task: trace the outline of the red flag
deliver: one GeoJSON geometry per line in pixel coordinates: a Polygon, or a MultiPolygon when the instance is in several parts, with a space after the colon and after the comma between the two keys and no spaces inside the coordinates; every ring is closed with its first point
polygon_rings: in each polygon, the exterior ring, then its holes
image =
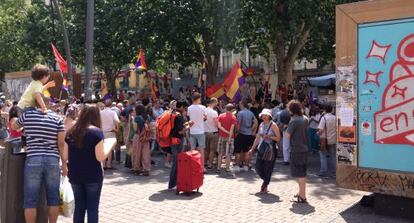
{"type": "Polygon", "coordinates": [[[58,51],[56,47],[55,47],[53,43],[51,43],[52,49],[55,56],[56,61],[58,62],[60,69],[62,73],[66,73],[68,72],[67,63],[58,51]]]}

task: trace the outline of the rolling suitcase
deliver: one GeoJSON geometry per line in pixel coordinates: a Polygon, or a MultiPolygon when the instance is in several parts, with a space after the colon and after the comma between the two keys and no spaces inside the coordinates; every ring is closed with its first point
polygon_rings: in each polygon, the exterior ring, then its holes
{"type": "Polygon", "coordinates": [[[201,155],[198,151],[192,150],[191,151],[179,153],[177,161],[177,188],[176,192],[177,196],[180,192],[191,192],[195,190],[199,191],[199,188],[203,185],[203,181],[204,177],[201,155]]]}

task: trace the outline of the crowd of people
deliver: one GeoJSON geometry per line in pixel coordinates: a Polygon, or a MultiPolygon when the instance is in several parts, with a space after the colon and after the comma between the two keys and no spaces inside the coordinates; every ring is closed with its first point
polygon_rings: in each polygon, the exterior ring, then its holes
{"type": "Polygon", "coordinates": [[[273,170],[279,153],[282,157],[283,165],[290,165],[291,175],[298,180],[298,192],[293,198],[294,202],[302,203],[307,202],[306,191],[307,164],[309,154],[320,153],[320,177],[335,177],[336,167],[336,119],[331,105],[320,105],[304,97],[289,94],[290,88],[279,88],[277,100],[262,99],[258,101],[247,97],[236,103],[225,99],[209,98],[205,101],[198,91],[191,92],[191,100],[182,91],[176,101],[170,96],[164,99],[153,99],[129,93],[121,98],[107,99],[103,101],[84,102],[78,101],[52,101],[41,94],[44,90],[54,86],[54,82],[49,82],[49,69],[42,65],[36,65],[31,72],[33,80],[19,102],[5,101],[1,103],[0,138],[3,143],[6,138],[21,138],[26,147],[27,157],[24,176],[24,206],[27,223],[35,222],[40,186],[45,183],[50,222],[56,222],[58,214],[60,176],[68,176],[75,196],[74,222],[83,222],[87,211],[88,222],[98,222],[98,211],[100,195],[103,183],[103,170],[111,171],[115,169],[113,163],[123,163],[134,175],[151,176],[151,168],[155,163],[151,156],[160,151],[165,157],[164,165],[171,169],[168,189],[175,189],[177,182],[177,156],[181,151],[198,150],[201,155],[205,173],[236,175],[239,171],[250,171],[253,167],[258,175],[263,181],[259,193],[268,193],[273,170]],[[167,147],[162,147],[157,141],[157,122],[165,113],[174,114],[175,118],[170,136],[175,143],[167,147]],[[121,157],[121,149],[126,148],[125,156],[121,157]]]}

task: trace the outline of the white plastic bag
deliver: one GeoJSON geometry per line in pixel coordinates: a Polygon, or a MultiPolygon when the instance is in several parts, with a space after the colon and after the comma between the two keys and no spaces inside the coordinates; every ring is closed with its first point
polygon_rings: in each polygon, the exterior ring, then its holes
{"type": "Polygon", "coordinates": [[[71,185],[69,181],[68,177],[61,177],[60,192],[60,203],[59,210],[60,214],[66,217],[71,217],[74,211],[74,196],[71,185]]]}

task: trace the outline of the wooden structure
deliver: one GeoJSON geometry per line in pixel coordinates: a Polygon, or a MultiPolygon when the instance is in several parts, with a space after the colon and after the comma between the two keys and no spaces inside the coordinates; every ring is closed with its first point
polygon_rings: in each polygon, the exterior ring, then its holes
{"type": "Polygon", "coordinates": [[[337,184],[341,187],[404,197],[414,198],[414,26],[414,0],[376,0],[340,5],[336,6],[336,41],[337,93],[338,138],[337,151],[337,184]]]}
{"type": "MultiPolygon", "coordinates": [[[[6,73],[5,77],[6,87],[6,94],[8,99],[15,100],[19,100],[21,96],[24,92],[32,80],[31,75],[31,71],[22,71],[20,72],[6,73]]],[[[50,88],[49,91],[54,98],[59,99],[68,99],[68,92],[63,89],[62,88],[63,79],[61,74],[58,72],[51,72],[50,79],[55,81],[57,85],[53,88],[50,88]]],[[[75,97],[80,98],[81,94],[81,78],[79,74],[73,74],[73,79],[75,84],[72,85],[75,97]]]]}

